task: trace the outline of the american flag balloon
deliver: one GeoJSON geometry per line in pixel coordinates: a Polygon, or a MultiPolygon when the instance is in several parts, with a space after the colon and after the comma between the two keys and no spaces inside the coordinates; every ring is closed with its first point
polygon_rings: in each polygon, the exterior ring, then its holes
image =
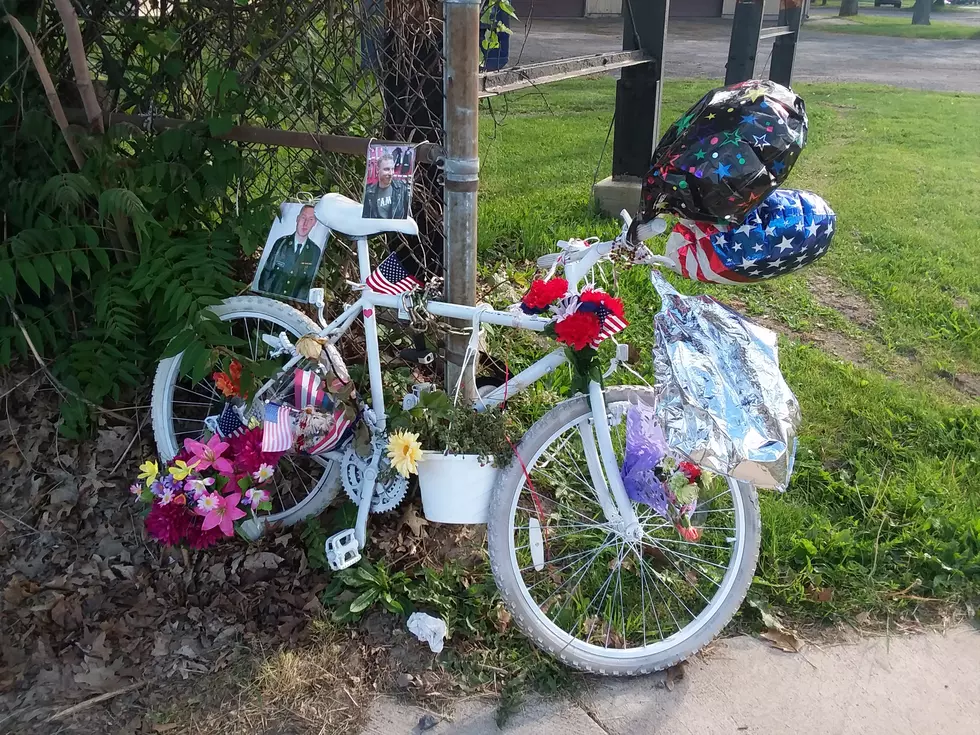
{"type": "Polygon", "coordinates": [[[366,280],[366,285],[376,292],[391,295],[398,295],[410,292],[424,285],[408,272],[396,254],[392,252],[366,280]]]}
{"type": "Polygon", "coordinates": [[[810,192],[787,189],[777,189],[767,197],[759,207],[749,213],[741,225],[716,225],[682,219],[674,227],[666,243],[666,258],[674,271],[690,279],[725,284],[745,284],[773,278],[802,268],[827,253],[836,227],[836,215],[822,198],[810,192]]]}

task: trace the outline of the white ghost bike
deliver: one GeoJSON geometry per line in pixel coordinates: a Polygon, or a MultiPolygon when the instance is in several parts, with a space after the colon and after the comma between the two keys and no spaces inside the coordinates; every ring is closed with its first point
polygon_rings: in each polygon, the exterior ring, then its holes
{"type": "MultiPolygon", "coordinates": [[[[515,622],[535,644],[576,668],[607,675],[635,675],[663,669],[694,654],[715,637],[736,613],[754,574],[760,543],[760,518],[756,489],[745,483],[723,477],[714,496],[700,498],[692,518],[701,533],[695,541],[680,537],[670,521],[646,505],[629,500],[620,473],[625,447],[625,410],[634,402],[652,397],[651,389],[637,386],[603,386],[593,381],[587,393],[560,402],[542,415],[517,445],[514,461],[499,472],[488,523],[488,544],[494,579],[515,622]]],[[[282,369],[253,399],[291,402],[293,373],[302,361],[289,342],[313,332],[335,343],[360,319],[366,340],[370,409],[366,414],[375,436],[373,457],[363,461],[347,446],[317,458],[296,454],[285,457],[276,473],[273,510],[261,518],[255,534],[265,525],[289,525],[322,512],[342,486],[359,508],[355,526],[331,537],[326,549],[335,570],[356,563],[364,546],[369,513],[392,509],[405,496],[405,483],[379,481],[378,469],[387,436],[378,342],[378,308],[406,316],[406,298],[377,293],[365,285],[371,269],[367,238],[387,231],[418,235],[414,220],[363,220],[359,203],[332,193],[319,199],[316,217],[334,234],[355,240],[360,276],[359,298],[328,324],[320,296],[318,324],[298,310],[275,300],[256,296],[233,297],[212,309],[233,333],[247,340],[253,360],[281,354],[282,369]]],[[[174,457],[184,437],[199,437],[224,400],[209,380],[193,385],[181,375],[181,354],[160,362],[154,384],[152,416],[158,451],[164,460],[174,457]]],[[[625,212],[622,234],[610,242],[563,243],[563,252],[541,260],[547,268],[559,258],[571,288],[579,289],[595,266],[626,241],[629,219],[625,212]]],[[[469,321],[477,331],[482,323],[541,332],[549,322],[546,318],[430,300],[425,307],[433,317],[469,321]]],[[[498,404],[566,363],[563,350],[557,348],[479,400],[477,410],[498,404]]],[[[610,365],[610,373],[619,366],[618,356],[610,365]]]]}

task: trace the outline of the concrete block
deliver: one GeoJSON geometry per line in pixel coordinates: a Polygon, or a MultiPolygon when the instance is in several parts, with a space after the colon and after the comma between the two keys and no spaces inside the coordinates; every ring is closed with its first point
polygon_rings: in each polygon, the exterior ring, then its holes
{"type": "Polygon", "coordinates": [[[625,177],[615,180],[610,176],[594,185],[593,194],[601,211],[613,217],[618,217],[621,210],[626,209],[631,215],[635,215],[639,207],[641,194],[641,178],[625,177]]]}

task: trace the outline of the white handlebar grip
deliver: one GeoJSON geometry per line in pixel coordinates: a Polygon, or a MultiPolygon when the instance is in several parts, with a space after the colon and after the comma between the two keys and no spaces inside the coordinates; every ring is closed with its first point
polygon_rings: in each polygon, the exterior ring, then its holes
{"type": "Polygon", "coordinates": [[[643,223],[637,226],[636,233],[638,241],[642,242],[664,233],[667,227],[667,222],[662,218],[658,217],[649,222],[643,223]]]}

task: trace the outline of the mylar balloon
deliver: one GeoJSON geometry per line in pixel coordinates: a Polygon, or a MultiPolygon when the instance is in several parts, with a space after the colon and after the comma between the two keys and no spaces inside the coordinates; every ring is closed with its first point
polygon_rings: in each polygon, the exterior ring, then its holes
{"type": "Polygon", "coordinates": [[[666,256],[662,261],[674,271],[691,279],[726,284],[744,284],[768,279],[800,269],[825,254],[830,245],[836,226],[836,215],[822,198],[811,192],[786,189],[777,189],[746,217],[742,225],[724,224],[714,225],[682,219],[675,225],[666,242],[666,256]]]}
{"type": "Polygon", "coordinates": [[[660,212],[669,211],[689,219],[711,222],[741,223],[743,218],[785,180],[806,143],[807,119],[803,100],[789,89],[769,80],[751,80],[709,92],[669,129],[654,152],[650,170],[644,181],[640,217],[646,222],[660,212]]]}

